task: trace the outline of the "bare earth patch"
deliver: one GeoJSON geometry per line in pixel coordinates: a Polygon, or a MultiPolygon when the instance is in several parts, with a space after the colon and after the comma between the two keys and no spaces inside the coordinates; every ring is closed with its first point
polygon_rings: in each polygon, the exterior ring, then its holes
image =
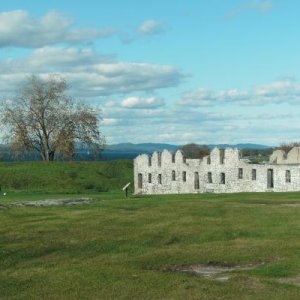
{"type": "Polygon", "coordinates": [[[38,207],[47,206],[53,206],[72,205],[85,204],[89,203],[93,201],[93,199],[89,198],[79,198],[77,199],[49,199],[33,201],[14,202],[12,203],[3,204],[1,205],[8,206],[22,206],[20,207],[29,206],[34,206],[38,207]]]}
{"type": "Polygon", "coordinates": [[[166,267],[162,269],[162,271],[171,272],[180,272],[202,277],[222,282],[226,281],[230,279],[229,273],[234,271],[251,270],[260,267],[266,264],[260,263],[244,265],[243,266],[226,263],[209,262],[208,264],[184,265],[166,267]]]}
{"type": "Polygon", "coordinates": [[[280,205],[282,206],[291,207],[300,207],[300,203],[289,203],[285,204],[280,205]]]}
{"type": "Polygon", "coordinates": [[[300,275],[299,277],[291,278],[283,278],[278,280],[278,282],[282,283],[289,284],[297,286],[300,286],[300,275]]]}
{"type": "Polygon", "coordinates": [[[250,207],[251,205],[266,206],[274,206],[291,207],[300,207],[300,203],[299,202],[297,203],[291,202],[293,203],[276,203],[273,202],[269,203],[250,203],[250,207]]]}

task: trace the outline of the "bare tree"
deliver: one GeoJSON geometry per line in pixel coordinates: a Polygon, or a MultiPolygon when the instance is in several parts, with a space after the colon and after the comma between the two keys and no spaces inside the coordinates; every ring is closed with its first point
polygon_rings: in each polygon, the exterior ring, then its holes
{"type": "Polygon", "coordinates": [[[210,154],[210,150],[208,146],[206,145],[199,146],[199,145],[191,143],[192,144],[188,144],[181,147],[181,149],[186,157],[189,158],[198,159],[210,154]]]}
{"type": "Polygon", "coordinates": [[[286,154],[294,147],[300,147],[300,142],[291,142],[289,143],[284,143],[280,144],[279,149],[283,150],[286,154]]]}
{"type": "Polygon", "coordinates": [[[25,152],[30,152],[35,151],[39,153],[42,160],[49,161],[55,160],[59,156],[70,158],[74,156],[76,143],[81,143],[85,145],[95,153],[99,153],[103,148],[105,142],[104,138],[99,130],[99,125],[100,119],[99,112],[84,104],[76,101],[66,95],[67,85],[65,80],[61,77],[57,75],[51,75],[45,79],[32,75],[21,88],[17,96],[11,101],[7,101],[3,106],[2,117],[2,121],[5,126],[6,136],[6,140],[11,146],[10,151],[16,155],[25,152]]]}

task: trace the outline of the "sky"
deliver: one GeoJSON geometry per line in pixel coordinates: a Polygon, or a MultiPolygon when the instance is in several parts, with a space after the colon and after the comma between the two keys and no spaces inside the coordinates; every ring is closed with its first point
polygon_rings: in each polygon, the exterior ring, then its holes
{"type": "Polygon", "coordinates": [[[141,0],[79,1],[63,0],[57,1],[11,0],[0,2],[0,99],[13,99],[20,85],[33,73],[45,78],[52,73],[59,74],[65,78],[69,85],[68,93],[73,97],[101,110],[100,129],[105,136],[108,144],[128,142],[137,143],[151,142],[179,144],[257,143],[271,145],[300,140],[300,1],[296,0],[184,0],[147,1],[141,0]]]}

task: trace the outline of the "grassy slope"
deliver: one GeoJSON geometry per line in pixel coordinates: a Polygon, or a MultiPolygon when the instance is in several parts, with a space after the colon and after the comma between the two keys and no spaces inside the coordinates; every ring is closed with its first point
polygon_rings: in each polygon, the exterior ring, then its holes
{"type": "Polygon", "coordinates": [[[0,208],[0,298],[5,299],[300,299],[300,288],[290,285],[278,283],[278,278],[300,276],[300,208],[284,207],[277,204],[299,201],[300,193],[277,194],[273,193],[260,194],[196,195],[156,196],[124,199],[118,194],[102,193],[96,202],[86,205],[58,207],[20,207],[0,208]],[[177,264],[204,263],[208,261],[242,263],[267,262],[261,269],[235,272],[228,282],[216,282],[185,274],[161,272],[160,267],[177,264]]]}
{"type": "Polygon", "coordinates": [[[38,162],[11,163],[0,163],[0,184],[3,191],[18,191],[52,193],[64,193],[97,192],[112,190],[120,190],[127,182],[132,181],[133,167],[132,161],[128,160],[119,160],[121,161],[101,162],[38,162]]]}

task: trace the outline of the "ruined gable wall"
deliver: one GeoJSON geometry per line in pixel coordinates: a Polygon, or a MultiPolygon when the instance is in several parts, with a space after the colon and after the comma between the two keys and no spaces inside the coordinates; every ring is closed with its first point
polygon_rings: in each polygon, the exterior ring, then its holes
{"type": "Polygon", "coordinates": [[[300,147],[294,147],[286,154],[283,150],[279,149],[274,151],[270,157],[270,163],[281,164],[300,164],[300,147]]]}
{"type": "Polygon", "coordinates": [[[288,153],[287,156],[286,163],[291,164],[293,164],[300,163],[300,147],[296,147],[292,148],[288,153]]]}
{"type": "Polygon", "coordinates": [[[286,156],[284,151],[280,149],[276,150],[275,150],[270,157],[269,160],[270,163],[281,164],[285,163],[286,157],[286,156]]]}

